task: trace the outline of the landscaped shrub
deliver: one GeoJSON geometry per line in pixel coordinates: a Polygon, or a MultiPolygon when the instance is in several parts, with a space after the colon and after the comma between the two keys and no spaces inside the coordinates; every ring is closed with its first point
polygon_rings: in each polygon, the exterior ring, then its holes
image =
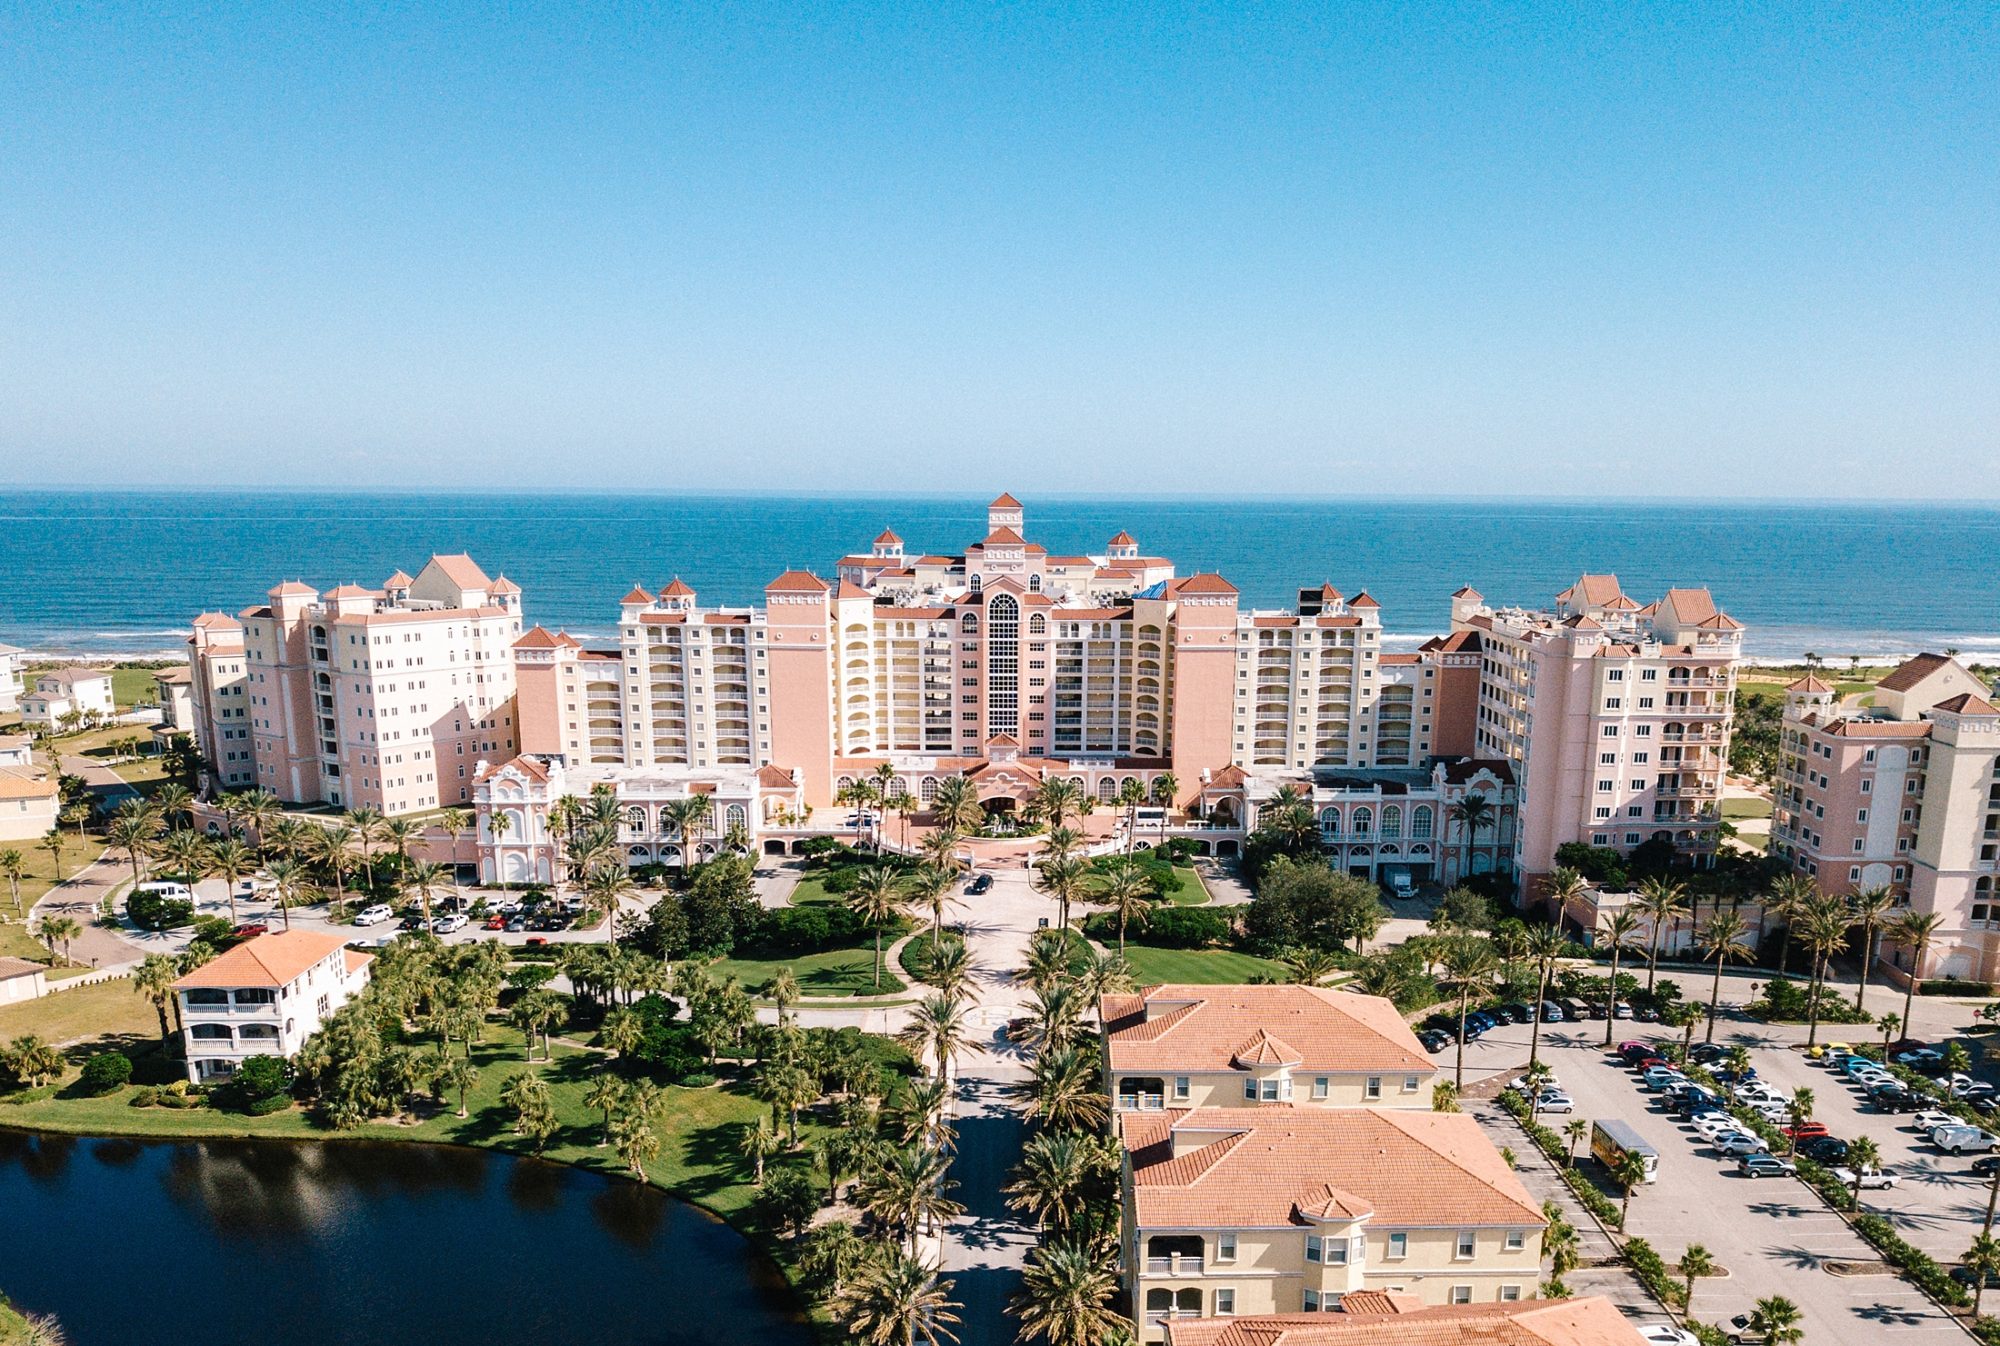
{"type": "Polygon", "coordinates": [[[1920,982],[1917,993],[1921,996],[1991,997],[1994,993],[1994,984],[1990,982],[1953,978],[1936,978],[1920,982]]]}
{"type": "Polygon", "coordinates": [[[1245,937],[1255,950],[1266,953],[1293,946],[1334,951],[1373,935],[1387,913],[1376,885],[1332,869],[1322,858],[1296,860],[1282,856],[1273,858],[1258,881],[1256,894],[1244,914],[1245,937]]]}
{"type": "Polygon", "coordinates": [[[1746,1006],[1747,1012],[1771,1022],[1807,1022],[1811,1016],[1811,1002],[1816,998],[1819,1006],[1818,1021],[1824,1024],[1856,1024],[1873,1022],[1873,1016],[1865,1011],[1857,1011],[1832,988],[1824,985],[1810,992],[1805,984],[1789,980],[1775,979],[1768,983],[1763,997],[1746,1006]]]}
{"type": "Polygon", "coordinates": [[[753,935],[757,948],[781,953],[810,952],[848,945],[868,932],[859,915],[842,906],[818,904],[810,906],[781,908],[764,912],[753,935]]]}
{"type": "Polygon", "coordinates": [[[1664,1261],[1645,1239],[1635,1236],[1626,1240],[1623,1251],[1627,1261],[1643,1284],[1660,1301],[1672,1307],[1684,1307],[1686,1299],[1686,1284],[1670,1271],[1664,1261]]]}
{"type": "Polygon", "coordinates": [[[118,1052],[106,1052],[92,1056],[82,1068],[79,1084],[83,1091],[93,1095],[107,1094],[128,1083],[132,1074],[132,1063],[128,1057],[118,1052]]]}
{"type": "Polygon", "coordinates": [[[126,911],[129,918],[142,929],[156,931],[172,929],[187,925],[193,920],[194,907],[191,901],[169,897],[156,891],[134,892],[126,901],[126,911]]]}
{"type": "Polygon", "coordinates": [[[152,1086],[143,1086],[135,1090],[130,1102],[130,1106],[137,1107],[151,1107],[157,1105],[160,1090],[152,1086]]]}
{"type": "Polygon", "coordinates": [[[1622,1229],[1622,1210],[1570,1164],[1568,1146],[1556,1132],[1534,1120],[1526,1101],[1513,1088],[1504,1088],[1498,1096],[1498,1102],[1521,1126],[1524,1132],[1552,1163],[1573,1194],[1608,1229],[1622,1229]]]}
{"type": "Polygon", "coordinates": [[[1961,1307],[1971,1302],[1968,1292],[1933,1259],[1903,1239],[1885,1218],[1873,1214],[1861,1214],[1852,1219],[1852,1226],[1890,1262],[1907,1275],[1911,1281],[1940,1302],[1955,1307],[1961,1307]]]}
{"type": "Polygon", "coordinates": [[[253,1115],[265,1115],[289,1105],[287,1068],[282,1058],[266,1055],[255,1055],[246,1059],[218,1093],[218,1100],[226,1107],[253,1115]]]}
{"type": "MultiPolygon", "coordinates": [[[[1128,927],[1128,939],[1150,946],[1169,948],[1193,949],[1229,942],[1233,932],[1230,919],[1224,912],[1206,907],[1157,906],[1151,911],[1146,925],[1128,927]]],[[[1117,938],[1116,917],[1110,913],[1095,913],[1084,921],[1085,932],[1100,942],[1117,938]]]]}

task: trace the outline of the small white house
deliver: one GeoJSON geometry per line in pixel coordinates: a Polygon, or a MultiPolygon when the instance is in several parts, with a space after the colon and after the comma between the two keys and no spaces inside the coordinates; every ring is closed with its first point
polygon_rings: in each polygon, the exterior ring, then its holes
{"type": "Polygon", "coordinates": [[[0,957],[0,1006],[36,999],[46,992],[45,968],[41,964],[13,957],[0,957]]]}
{"type": "Polygon", "coordinates": [[[297,930],[264,934],[239,945],[176,981],[190,1083],[216,1082],[234,1074],[241,1062],[256,1054],[290,1058],[322,1023],[366,985],[372,956],[347,948],[343,935],[297,930]]]}
{"type": "Polygon", "coordinates": [[[31,725],[57,727],[69,713],[96,714],[108,718],[116,713],[110,671],[80,666],[40,672],[32,676],[30,688],[18,699],[23,721],[31,725]]]}
{"type": "Polygon", "coordinates": [[[0,735],[0,767],[32,768],[34,764],[32,754],[33,746],[31,737],[24,734],[0,735]]]}
{"type": "Polygon", "coordinates": [[[30,767],[0,766],[0,842],[35,841],[44,837],[57,823],[60,805],[58,783],[30,767]]]}
{"type": "Polygon", "coordinates": [[[0,713],[10,713],[18,709],[19,699],[25,689],[23,675],[24,649],[0,643],[0,713]]]}

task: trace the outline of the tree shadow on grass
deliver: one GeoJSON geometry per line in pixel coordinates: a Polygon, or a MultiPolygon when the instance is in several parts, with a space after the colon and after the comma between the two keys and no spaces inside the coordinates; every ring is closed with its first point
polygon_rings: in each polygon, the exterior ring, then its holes
{"type": "Polygon", "coordinates": [[[744,1181],[749,1171],[739,1149],[746,1123],[730,1122],[706,1125],[687,1132],[682,1139],[681,1158],[689,1173],[679,1185],[679,1191],[696,1196],[712,1195],[744,1181]]]}

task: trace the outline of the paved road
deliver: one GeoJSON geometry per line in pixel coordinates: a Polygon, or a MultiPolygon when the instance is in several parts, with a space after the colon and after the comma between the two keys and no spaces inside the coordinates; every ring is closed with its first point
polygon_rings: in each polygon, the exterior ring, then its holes
{"type": "Polygon", "coordinates": [[[100,799],[102,809],[109,811],[129,798],[139,798],[139,792],[108,766],[95,759],[67,753],[60,758],[60,771],[80,777],[100,799]]]}

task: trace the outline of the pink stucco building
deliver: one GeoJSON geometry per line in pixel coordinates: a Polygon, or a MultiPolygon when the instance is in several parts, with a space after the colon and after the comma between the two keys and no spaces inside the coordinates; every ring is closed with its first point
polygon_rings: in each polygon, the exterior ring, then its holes
{"type": "MultiPolygon", "coordinates": [[[[1832,684],[1812,675],[1787,687],[1772,835],[1773,851],[1829,894],[1888,887],[1907,906],[1945,918],[1927,952],[1923,974],[1991,980],[2000,975],[2000,731],[2000,710],[1987,699],[1992,691],[1955,658],[1927,652],[1909,660],[1876,685],[1872,706],[1846,705],[1832,684]]],[[[1882,957],[1905,974],[1912,968],[1911,951],[1889,945],[1882,957]]]]}

